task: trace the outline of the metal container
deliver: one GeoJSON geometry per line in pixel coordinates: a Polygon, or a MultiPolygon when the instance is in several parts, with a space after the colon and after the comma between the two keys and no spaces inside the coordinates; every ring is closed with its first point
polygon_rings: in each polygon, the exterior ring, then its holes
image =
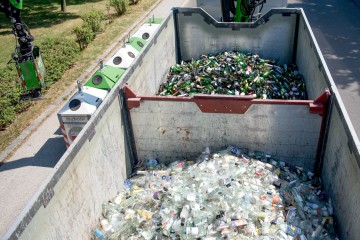
{"type": "Polygon", "coordinates": [[[69,147],[95,112],[102,102],[108,93],[108,91],[86,86],[82,86],[78,83],[79,88],[77,93],[74,94],[58,113],[58,118],[65,142],[66,146],[69,147]]]}
{"type": "Polygon", "coordinates": [[[114,86],[98,110],[94,113],[71,147],[58,162],[53,173],[42,186],[4,236],[5,239],[76,239],[91,238],[90,228],[97,224],[102,211],[100,205],[121,191],[125,179],[131,176],[137,162],[151,156],[161,161],[170,161],[174,158],[191,156],[209,146],[214,149],[232,144],[270,153],[282,157],[290,163],[302,165],[306,168],[314,168],[322,180],[322,184],[333,200],[336,218],[341,239],[358,239],[360,216],[359,200],[360,192],[358,185],[360,181],[360,144],[343,103],[302,9],[273,9],[255,23],[219,23],[199,8],[174,8],[172,12],[164,21],[155,35],[146,45],[140,55],[123,76],[114,86]],[[228,50],[241,50],[257,53],[264,57],[280,59],[278,64],[292,62],[297,64],[306,81],[308,100],[295,101],[261,100],[228,96],[162,97],[154,95],[172,65],[198,57],[202,54],[223,52],[228,50]]]}

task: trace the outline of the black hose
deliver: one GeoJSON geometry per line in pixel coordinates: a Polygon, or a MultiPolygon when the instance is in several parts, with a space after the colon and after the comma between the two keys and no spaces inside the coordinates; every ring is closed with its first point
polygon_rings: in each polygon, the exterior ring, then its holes
{"type": "Polygon", "coordinates": [[[230,1],[229,5],[230,3],[230,10],[231,12],[235,17],[236,13],[236,8],[235,1],[237,2],[237,0],[231,0],[230,1]]]}
{"type": "Polygon", "coordinates": [[[230,22],[231,20],[230,18],[231,6],[230,2],[233,2],[233,0],[223,0],[221,1],[222,9],[222,14],[223,18],[222,21],[225,22],[230,22]]]}
{"type": "Polygon", "coordinates": [[[251,21],[254,12],[256,7],[261,5],[261,9],[263,8],[263,4],[267,1],[265,0],[221,0],[223,20],[223,22],[229,22],[233,20],[230,16],[230,11],[235,17],[236,13],[236,6],[235,1],[241,1],[240,4],[240,10],[242,15],[245,16],[249,16],[251,21]]]}
{"type": "Polygon", "coordinates": [[[250,21],[252,21],[252,18],[255,11],[255,8],[260,5],[262,5],[261,10],[263,6],[263,4],[267,1],[265,0],[244,0],[246,1],[241,1],[240,8],[241,13],[245,16],[249,16],[250,17],[250,21]]]}

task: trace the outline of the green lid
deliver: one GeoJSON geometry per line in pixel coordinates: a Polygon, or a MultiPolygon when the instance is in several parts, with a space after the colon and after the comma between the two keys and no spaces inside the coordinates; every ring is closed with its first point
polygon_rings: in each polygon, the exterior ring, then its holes
{"type": "Polygon", "coordinates": [[[161,24],[162,23],[164,19],[162,18],[149,18],[147,22],[146,23],[161,24]]]}
{"type": "Polygon", "coordinates": [[[23,0],[9,0],[12,5],[16,8],[18,9],[22,9],[22,6],[23,0]]]}
{"type": "Polygon", "coordinates": [[[137,37],[131,37],[130,40],[129,44],[133,47],[138,51],[140,52],[144,46],[145,46],[146,42],[144,39],[137,37]]]}
{"type": "Polygon", "coordinates": [[[124,73],[127,70],[119,68],[105,65],[104,67],[96,71],[93,75],[84,85],[85,86],[93,87],[99,89],[108,90],[112,88],[121,77],[124,73]]]}

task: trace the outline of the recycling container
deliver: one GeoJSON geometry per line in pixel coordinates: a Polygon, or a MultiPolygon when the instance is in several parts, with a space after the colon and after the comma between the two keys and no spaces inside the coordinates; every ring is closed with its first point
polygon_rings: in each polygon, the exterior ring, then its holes
{"type": "Polygon", "coordinates": [[[137,164],[149,158],[164,162],[197,156],[208,146],[215,151],[230,144],[278,156],[291,165],[298,165],[306,169],[313,169],[321,179],[322,185],[333,201],[336,220],[340,239],[358,240],[360,216],[360,143],[307,20],[303,9],[272,9],[254,23],[220,23],[199,8],[174,8],[159,28],[121,78],[113,87],[97,110],[83,115],[90,118],[71,146],[59,161],[50,175],[5,234],[4,239],[90,239],[92,235],[91,228],[99,223],[103,204],[123,189],[125,179],[132,175],[137,164]],[[196,95],[192,97],[157,96],[156,93],[172,65],[197,58],[202,54],[225,52],[239,50],[256,53],[265,58],[276,58],[280,64],[295,63],[305,78],[308,100],[274,100],[237,96],[222,96],[196,95]]]}
{"type": "Polygon", "coordinates": [[[146,41],[153,37],[154,33],[159,29],[160,24],[149,23],[145,23],[131,36],[134,37],[140,38],[146,41]]]}
{"type": "Polygon", "coordinates": [[[58,113],[58,117],[60,125],[61,131],[62,131],[66,146],[69,147],[70,145],[75,139],[79,134],[85,125],[100,105],[108,93],[108,91],[95,88],[87,86],[79,86],[78,92],[74,94],[58,113]]]}
{"type": "Polygon", "coordinates": [[[125,69],[129,67],[133,62],[138,55],[139,53],[139,51],[129,44],[126,44],[120,48],[105,64],[105,65],[119,68],[125,69]]]}

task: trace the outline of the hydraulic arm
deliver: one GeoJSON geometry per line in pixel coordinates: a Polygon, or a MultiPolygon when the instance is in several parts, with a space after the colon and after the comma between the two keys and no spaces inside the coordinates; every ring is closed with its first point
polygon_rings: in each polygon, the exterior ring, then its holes
{"type": "Polygon", "coordinates": [[[45,76],[46,72],[44,64],[41,56],[40,49],[32,44],[34,39],[25,23],[21,20],[22,0],[1,0],[0,5],[0,11],[5,13],[6,17],[10,20],[12,24],[13,33],[17,38],[17,45],[15,48],[15,52],[12,56],[12,60],[8,62],[14,61],[17,69],[21,84],[26,92],[26,96],[34,97],[38,97],[40,92],[45,86],[45,76]]]}
{"type": "Polygon", "coordinates": [[[29,30],[27,26],[21,20],[20,15],[22,7],[22,1],[10,0],[11,1],[1,0],[0,7],[0,11],[4,12],[6,15],[10,20],[13,25],[13,32],[17,38],[20,49],[21,56],[25,60],[32,51],[33,46],[31,42],[34,40],[34,39],[29,30]]]}
{"type": "Polygon", "coordinates": [[[266,0],[221,0],[223,17],[223,21],[226,22],[251,22],[255,12],[256,9],[259,5],[261,12],[261,9],[266,0]]]}

